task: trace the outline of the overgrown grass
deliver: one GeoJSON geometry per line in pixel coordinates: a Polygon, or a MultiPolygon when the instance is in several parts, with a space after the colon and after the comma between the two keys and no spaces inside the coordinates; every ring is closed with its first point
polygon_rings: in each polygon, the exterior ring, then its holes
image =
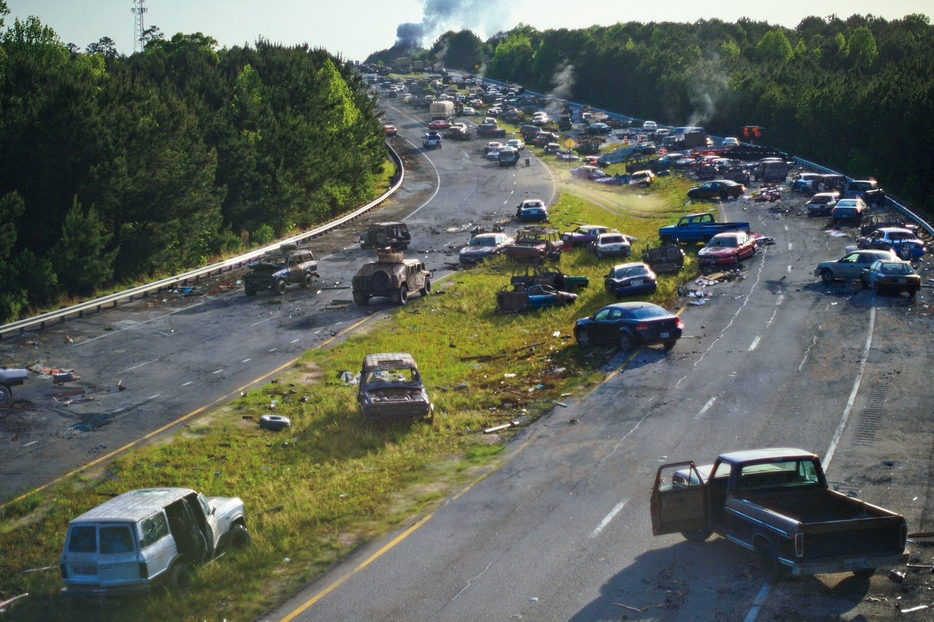
{"type": "MultiPolygon", "coordinates": [[[[513,266],[501,259],[437,284],[435,295],[425,299],[414,297],[408,305],[370,322],[362,331],[330,349],[309,352],[280,378],[187,426],[175,436],[124,455],[101,470],[70,479],[53,490],[33,494],[4,508],[0,525],[0,601],[29,591],[7,614],[9,620],[156,620],[251,619],[278,603],[367,540],[414,520],[455,488],[495,464],[503,447],[502,437],[480,433],[483,428],[519,418],[527,423],[544,412],[563,394],[600,382],[613,349],[580,349],[571,339],[573,321],[614,300],[602,290],[602,277],[610,266],[583,249],[565,255],[559,267],[568,274],[586,274],[592,281],[575,306],[545,310],[530,315],[504,316],[495,312],[495,292],[506,283],[513,266]],[[119,606],[89,609],[62,601],[57,564],[68,520],[105,500],[104,494],[151,486],[183,486],[210,494],[243,497],[253,545],[200,568],[187,595],[170,595],[163,591],[119,606]],[[355,388],[339,380],[341,370],[357,371],[365,353],[410,351],[418,362],[436,409],[435,423],[364,426],[355,401],[355,388]],[[262,430],[255,424],[262,414],[272,412],[290,417],[293,427],[277,434],[262,430]]],[[[554,219],[562,223],[600,222],[645,240],[653,238],[658,225],[682,209],[683,182],[667,180],[643,195],[626,189],[597,190],[589,186],[570,186],[556,206],[554,219]],[[646,196],[657,206],[655,218],[645,215],[646,196]]],[[[669,304],[681,279],[663,275],[653,301],[669,304]]]]}

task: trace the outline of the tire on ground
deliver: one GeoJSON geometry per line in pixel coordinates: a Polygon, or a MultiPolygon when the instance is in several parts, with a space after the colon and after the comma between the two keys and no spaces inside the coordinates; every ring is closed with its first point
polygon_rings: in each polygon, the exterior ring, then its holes
{"type": "Polygon", "coordinates": [[[264,415],[260,417],[259,424],[260,427],[271,431],[278,431],[290,426],[290,420],[286,417],[275,415],[264,415]]]}

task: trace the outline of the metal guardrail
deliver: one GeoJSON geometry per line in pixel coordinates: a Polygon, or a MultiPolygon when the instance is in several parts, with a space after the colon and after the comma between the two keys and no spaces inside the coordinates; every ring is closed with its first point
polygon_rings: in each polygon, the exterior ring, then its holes
{"type": "MultiPolygon", "coordinates": [[[[904,205],[891,197],[886,195],[886,206],[890,209],[896,211],[906,218],[911,220],[925,231],[932,238],[934,238],[934,227],[919,215],[913,212],[904,205]]],[[[848,184],[855,179],[823,166],[798,157],[793,157],[794,161],[800,166],[827,174],[842,175],[848,184]]]]}
{"type": "Polygon", "coordinates": [[[241,255],[201,268],[85,302],[0,326],[0,341],[6,335],[23,333],[28,329],[37,328],[41,330],[48,324],[55,321],[63,322],[70,317],[82,317],[89,312],[100,312],[106,308],[116,307],[121,302],[131,302],[137,299],[146,298],[150,294],[182,285],[238,268],[267,252],[278,249],[281,244],[290,243],[298,244],[324,234],[358,218],[379,205],[395,193],[401,186],[404,180],[404,169],[400,156],[387,144],[390,156],[396,165],[397,173],[393,185],[382,195],[373,201],[327,224],[241,255]]]}

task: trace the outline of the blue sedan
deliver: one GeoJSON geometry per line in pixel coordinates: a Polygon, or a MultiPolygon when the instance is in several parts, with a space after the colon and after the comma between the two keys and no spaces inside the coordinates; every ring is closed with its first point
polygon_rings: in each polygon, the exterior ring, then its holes
{"type": "Polygon", "coordinates": [[[684,324],[680,317],[670,313],[661,307],[650,302],[623,302],[605,306],[592,316],[578,320],[574,328],[575,337],[579,345],[602,344],[617,344],[622,352],[629,352],[641,345],[663,344],[666,350],[671,350],[682,335],[684,324]]]}
{"type": "Polygon", "coordinates": [[[618,298],[625,296],[654,293],[657,289],[657,276],[646,263],[639,262],[621,264],[614,266],[604,278],[605,290],[618,298]]]}

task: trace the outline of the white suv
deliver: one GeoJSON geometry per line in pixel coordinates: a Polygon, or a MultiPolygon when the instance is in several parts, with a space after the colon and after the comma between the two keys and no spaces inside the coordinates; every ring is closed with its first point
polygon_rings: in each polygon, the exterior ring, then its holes
{"type": "Polygon", "coordinates": [[[243,503],[239,498],[207,497],[190,489],[174,488],[160,488],[128,491],[71,520],[60,560],[60,569],[66,595],[99,596],[150,592],[157,585],[167,584],[172,589],[185,590],[190,582],[189,567],[211,560],[222,548],[246,546],[250,540],[243,514],[243,503]]]}

